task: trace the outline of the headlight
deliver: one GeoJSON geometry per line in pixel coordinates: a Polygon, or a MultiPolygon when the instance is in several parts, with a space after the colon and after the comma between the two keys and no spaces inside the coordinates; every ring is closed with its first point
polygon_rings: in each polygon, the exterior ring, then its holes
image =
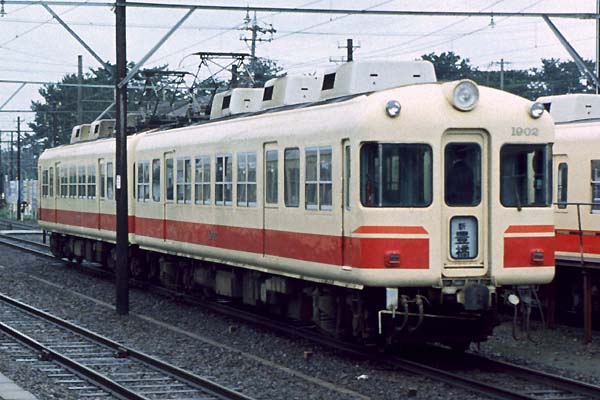
{"type": "Polygon", "coordinates": [[[477,87],[474,82],[467,80],[463,80],[456,85],[453,91],[453,97],[452,99],[454,107],[462,111],[468,111],[473,109],[477,104],[479,97],[479,92],[477,87]]]}
{"type": "Polygon", "coordinates": [[[399,116],[401,110],[401,106],[399,102],[396,100],[391,100],[387,102],[386,107],[386,112],[389,117],[394,118],[399,116]]]}
{"type": "Polygon", "coordinates": [[[537,119],[541,117],[545,109],[544,105],[543,104],[538,102],[534,102],[531,106],[529,112],[530,116],[535,119],[537,119]]]}

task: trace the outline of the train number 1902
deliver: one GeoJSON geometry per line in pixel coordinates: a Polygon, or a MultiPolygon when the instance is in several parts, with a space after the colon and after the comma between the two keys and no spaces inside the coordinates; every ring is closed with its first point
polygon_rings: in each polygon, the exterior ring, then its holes
{"type": "Polygon", "coordinates": [[[538,136],[539,132],[538,128],[530,128],[516,127],[512,127],[512,136],[538,136]]]}

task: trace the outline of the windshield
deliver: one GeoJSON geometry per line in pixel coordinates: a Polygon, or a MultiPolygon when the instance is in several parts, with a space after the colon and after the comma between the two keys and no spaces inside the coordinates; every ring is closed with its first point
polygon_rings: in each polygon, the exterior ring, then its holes
{"type": "Polygon", "coordinates": [[[520,145],[512,144],[503,146],[501,153],[501,203],[506,207],[545,207],[551,205],[551,152],[550,145],[520,145]]]}
{"type": "Polygon", "coordinates": [[[364,206],[371,207],[426,207],[432,203],[432,152],[430,146],[422,144],[398,144],[366,143],[361,146],[361,201],[364,206]]]}

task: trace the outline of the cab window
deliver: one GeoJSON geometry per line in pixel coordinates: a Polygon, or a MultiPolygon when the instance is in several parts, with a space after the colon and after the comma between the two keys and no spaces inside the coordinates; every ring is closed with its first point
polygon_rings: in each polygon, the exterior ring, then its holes
{"type": "Polygon", "coordinates": [[[501,204],[506,207],[548,207],[551,203],[551,156],[551,149],[549,145],[541,145],[509,144],[502,147],[500,156],[501,188],[501,204]]]}
{"type": "Polygon", "coordinates": [[[368,207],[428,207],[432,201],[432,151],[429,145],[419,144],[363,143],[360,153],[360,179],[361,183],[360,192],[362,205],[368,207]]]}

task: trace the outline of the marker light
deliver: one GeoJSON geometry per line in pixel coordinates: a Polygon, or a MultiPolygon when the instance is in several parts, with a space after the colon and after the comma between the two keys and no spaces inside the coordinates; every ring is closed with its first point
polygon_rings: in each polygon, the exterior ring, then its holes
{"type": "Polygon", "coordinates": [[[477,87],[475,83],[469,80],[463,80],[456,85],[453,92],[452,100],[454,107],[462,111],[469,111],[475,108],[479,99],[479,92],[477,87]]]}
{"type": "Polygon", "coordinates": [[[400,103],[396,100],[391,100],[387,102],[386,107],[386,112],[389,117],[394,118],[398,117],[400,113],[401,109],[401,107],[400,103]]]}
{"type": "Polygon", "coordinates": [[[531,106],[529,112],[530,116],[535,119],[537,119],[541,117],[545,109],[544,105],[543,104],[538,102],[534,102],[531,106]]]}

